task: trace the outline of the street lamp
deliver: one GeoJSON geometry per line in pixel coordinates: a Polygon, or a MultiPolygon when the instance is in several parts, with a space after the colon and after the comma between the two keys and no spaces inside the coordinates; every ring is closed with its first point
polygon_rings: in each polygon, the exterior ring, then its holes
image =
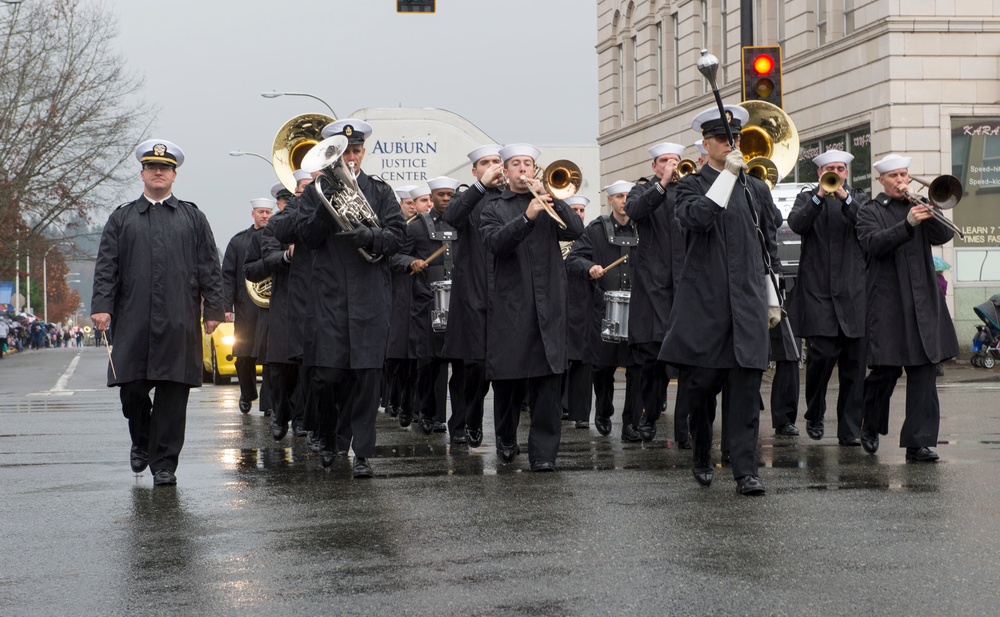
{"type": "Polygon", "coordinates": [[[301,96],[314,99],[320,102],[328,108],[333,118],[337,120],[338,116],[330,105],[320,97],[307,93],[285,92],[279,92],[274,91],[267,93],[261,93],[261,96],[265,98],[277,98],[281,96],[301,96]]]}
{"type": "MultiPolygon", "coordinates": [[[[43,257],[43,302],[44,306],[43,315],[44,323],[48,324],[47,311],[48,306],[47,299],[47,295],[48,291],[47,286],[47,256],[52,249],[61,244],[68,244],[75,247],[74,243],[67,241],[60,241],[51,245],[46,251],[43,257]]],[[[30,285],[29,287],[29,294],[30,292],[30,285]]]]}
{"type": "Polygon", "coordinates": [[[234,157],[251,156],[256,157],[266,162],[268,166],[272,166],[272,161],[262,155],[253,152],[249,152],[237,150],[229,151],[229,155],[234,157]]]}

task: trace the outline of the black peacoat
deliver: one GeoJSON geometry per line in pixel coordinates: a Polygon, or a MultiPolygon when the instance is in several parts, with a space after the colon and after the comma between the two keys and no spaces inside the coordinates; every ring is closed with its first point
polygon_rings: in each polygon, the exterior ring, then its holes
{"type": "Polygon", "coordinates": [[[233,353],[234,357],[252,357],[259,307],[252,302],[247,291],[244,276],[244,266],[247,248],[255,228],[252,226],[235,234],[227,245],[222,266],[224,301],[225,310],[234,312],[234,334],[233,353]]]}
{"type": "MultiPolygon", "coordinates": [[[[306,245],[299,241],[295,225],[298,211],[298,197],[292,197],[282,211],[272,217],[265,229],[284,247],[294,244],[295,246],[289,267],[284,291],[278,290],[279,298],[285,298],[284,302],[276,302],[272,309],[281,312],[272,314],[272,321],[277,325],[278,331],[269,331],[268,362],[297,363],[302,360],[305,336],[311,336],[311,327],[307,328],[304,318],[306,311],[313,260],[313,251],[306,245]]],[[[306,190],[312,190],[310,185],[306,190]]]]}

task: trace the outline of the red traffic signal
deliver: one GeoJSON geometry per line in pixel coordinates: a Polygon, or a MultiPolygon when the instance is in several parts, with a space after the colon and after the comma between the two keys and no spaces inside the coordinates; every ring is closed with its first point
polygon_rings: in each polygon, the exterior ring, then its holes
{"type": "Polygon", "coordinates": [[[742,87],[744,101],[752,101],[757,100],[769,102],[779,107],[782,107],[781,72],[781,49],[777,46],[761,46],[759,47],[743,47],[743,56],[742,87]]]}

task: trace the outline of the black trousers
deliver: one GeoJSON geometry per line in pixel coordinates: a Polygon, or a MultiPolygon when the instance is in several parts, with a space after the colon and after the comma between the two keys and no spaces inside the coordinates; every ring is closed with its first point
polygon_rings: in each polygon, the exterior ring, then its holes
{"type": "MultiPolygon", "coordinates": [[[[234,362],[241,391],[241,399],[252,401],[258,399],[258,393],[256,383],[256,369],[257,359],[250,357],[237,357],[234,362]]],[[[259,398],[259,407],[261,411],[274,409],[270,388],[270,377],[266,367],[262,367],[262,381],[259,398]]]]}
{"type": "Polygon", "coordinates": [[[154,473],[161,470],[176,472],[180,452],[184,442],[186,419],[186,407],[191,386],[183,383],[158,380],[137,380],[121,384],[120,393],[123,414],[128,420],[129,430],[133,445],[145,450],[148,454],[149,468],[154,473]],[[155,388],[155,394],[151,399],[150,392],[155,388]]]}
{"type": "Polygon", "coordinates": [[[310,367],[311,380],[317,396],[320,433],[326,440],[327,445],[337,443],[337,449],[347,449],[344,443],[345,438],[357,457],[368,458],[375,454],[376,426],[382,369],[344,369],[324,367],[310,367]],[[346,438],[345,429],[349,424],[351,437],[346,438]]]}
{"type": "Polygon", "coordinates": [[[839,391],[837,405],[838,439],[859,438],[864,396],[866,342],[864,338],[848,338],[841,333],[836,337],[812,337],[808,339],[809,345],[806,366],[806,396],[807,410],[804,418],[809,421],[823,421],[826,410],[827,387],[835,365],[838,369],[839,391]]]}
{"type": "Polygon", "coordinates": [[[529,462],[555,462],[561,438],[561,419],[560,388],[563,374],[554,374],[524,379],[498,380],[493,381],[494,397],[494,415],[497,445],[516,445],[521,403],[527,398],[530,408],[530,425],[528,439],[528,452],[529,462]]]}
{"type": "Polygon", "coordinates": [[[484,416],[484,400],[489,390],[490,382],[486,379],[485,360],[464,360],[463,364],[464,378],[464,395],[466,410],[466,425],[470,430],[482,429],[484,416]]]}
{"type": "Polygon", "coordinates": [[[567,371],[563,373],[562,384],[562,408],[568,415],[569,421],[589,421],[592,407],[592,398],[591,391],[594,386],[594,371],[592,365],[578,360],[570,360],[567,371]]]}
{"type": "Polygon", "coordinates": [[[905,368],[907,376],[905,410],[905,416],[900,435],[899,446],[909,448],[932,447],[937,444],[940,420],[940,407],[936,385],[936,364],[927,364],[915,366],[873,366],[864,383],[864,406],[863,425],[883,435],[887,435],[891,397],[897,381],[905,368]]]}
{"type": "Polygon", "coordinates": [[[268,363],[265,367],[269,377],[273,407],[273,414],[278,423],[291,422],[292,428],[302,428],[304,420],[304,407],[300,403],[301,397],[297,397],[300,371],[300,365],[289,363],[268,363]]]}
{"type": "Polygon", "coordinates": [[[800,379],[798,361],[790,361],[778,360],[776,364],[772,385],[770,402],[772,421],[772,427],[776,429],[787,424],[794,424],[797,418],[800,387],[800,379]]]}
{"type": "Polygon", "coordinates": [[[449,434],[453,436],[464,435],[466,426],[465,395],[465,382],[463,362],[459,360],[435,358],[418,360],[417,373],[417,389],[420,394],[420,405],[419,414],[421,418],[443,422],[446,417],[447,399],[449,393],[451,397],[451,414],[448,420],[449,434]],[[450,381],[447,377],[447,369],[450,363],[451,369],[450,381]]]}
{"type": "Polygon", "coordinates": [[[416,379],[416,361],[409,359],[399,359],[391,358],[385,360],[384,369],[387,375],[388,387],[388,403],[395,409],[412,413],[417,407],[415,403],[416,379]]]}
{"type": "MultiPolygon", "coordinates": [[[[645,417],[641,422],[655,424],[660,416],[665,403],[669,381],[668,368],[665,362],[658,360],[660,345],[655,343],[638,343],[631,346],[635,360],[640,364],[640,394],[645,417]]],[[[679,401],[675,403],[674,418],[674,439],[678,442],[689,442],[689,426],[688,409],[686,405],[680,405],[679,401]]]]}
{"type": "Polygon", "coordinates": [[[678,401],[683,400],[688,410],[693,452],[693,468],[710,468],[713,427],[716,410],[716,399],[725,385],[727,390],[726,435],[723,439],[723,449],[728,448],[734,479],[749,475],[758,476],[757,444],[759,433],[760,399],[759,393],[762,371],[740,367],[722,369],[682,366],[680,370],[678,401]]]}
{"type": "MultiPolygon", "coordinates": [[[[617,367],[598,366],[593,369],[593,386],[596,402],[595,418],[612,418],[614,411],[613,399],[614,395],[614,383],[617,367]]],[[[622,424],[631,424],[638,427],[642,415],[641,376],[641,366],[637,364],[626,368],[626,383],[625,398],[622,413],[622,424]]]]}

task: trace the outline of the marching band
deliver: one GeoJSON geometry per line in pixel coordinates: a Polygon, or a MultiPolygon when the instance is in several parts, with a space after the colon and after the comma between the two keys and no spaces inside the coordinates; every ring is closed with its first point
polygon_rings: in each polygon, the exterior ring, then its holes
{"type": "Polygon", "coordinates": [[[189,388],[197,383],[187,366],[203,307],[205,331],[235,312],[241,413],[257,398],[255,364],[263,365],[261,404],[274,441],[303,437],[325,468],[354,451],[353,476],[373,477],[378,408],[425,434],[447,431],[453,445],[482,446],[486,394],[492,386],[496,457],[511,465],[522,451],[516,433],[525,402],[530,414],[526,459],[532,472],[555,471],[564,419],[585,430],[592,422],[602,436],[611,435],[616,372],[624,368],[625,399],[620,418],[622,442],[654,441],[671,383],[676,383],[672,447],[691,450],[693,479],[705,488],[714,481],[713,426],[721,394],[721,453],[742,496],[766,493],[757,462],[762,376],[771,359],[781,372],[772,389],[772,420],[777,435],[796,437],[799,340],[807,341],[805,432],[816,441],[824,436],[827,383],[838,366],[837,443],[874,453],[888,429],[889,397],[904,368],[907,373],[906,416],[900,440],[908,461],[933,462],[939,419],[934,364],[957,354],[957,340],[931,266],[930,247],[949,241],[953,231],[908,191],[910,158],[891,155],[874,165],[884,192],[871,201],[848,182],[850,154],[832,149],[812,159],[824,180],[799,195],[787,223],[802,239],[801,268],[785,304],[776,247],[782,218],[771,197],[770,182],[791,170],[739,151],[741,133],[752,120],[746,108],[719,101],[692,119],[698,163],[683,158],[686,145],[666,142],[650,147],[652,177],[603,187],[610,213],[583,225],[587,199],[575,194],[580,171],[565,160],[540,168],[540,150],[531,144],[483,145],[469,152],[472,186],[447,176],[395,189],[363,168],[366,140],[376,128],[361,119],[308,118],[311,133],[283,146],[286,165],[269,198],[251,200],[254,225],[232,238],[220,269],[209,226],[195,206],[169,193],[184,153],[166,140],[150,140],[136,150],[144,184],[144,196],[115,210],[104,231],[95,273],[94,324],[102,331],[115,318],[114,375],[132,437],[131,466],[137,473],[150,466],[156,485],[174,485],[189,388]],[[131,293],[137,284],[154,295],[195,281],[163,305],[186,307],[166,331],[156,323],[157,308],[131,293]],[[183,239],[184,259],[165,265],[149,223],[183,239]],[[168,359],[164,354],[189,338],[188,344],[168,359]]]}

